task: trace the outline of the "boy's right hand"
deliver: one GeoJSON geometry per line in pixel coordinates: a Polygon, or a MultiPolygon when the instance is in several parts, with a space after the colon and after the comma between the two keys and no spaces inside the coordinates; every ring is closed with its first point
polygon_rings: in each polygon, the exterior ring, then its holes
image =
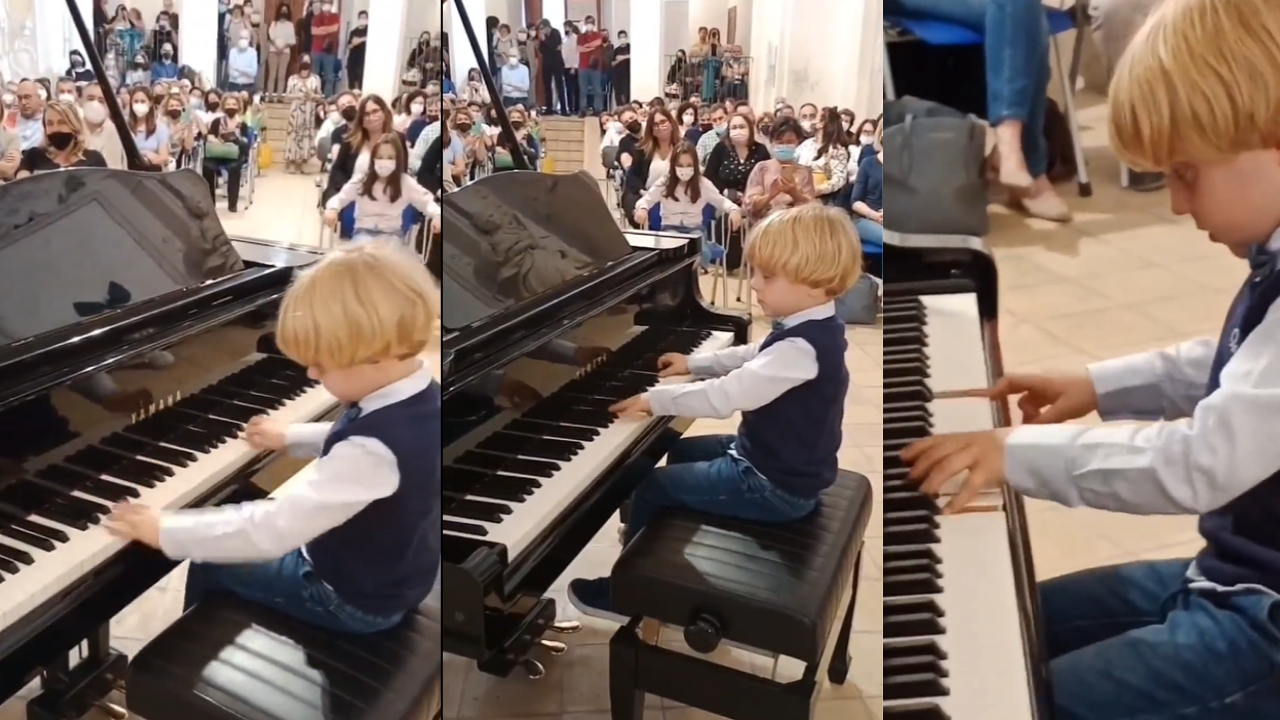
{"type": "Polygon", "coordinates": [[[1018,395],[1017,404],[1025,424],[1049,424],[1065,422],[1083,417],[1098,409],[1098,396],[1092,380],[1088,375],[1069,376],[1022,375],[1009,375],[1000,379],[994,387],[983,394],[992,399],[1003,399],[1018,395]]]}
{"type": "Polygon", "coordinates": [[[246,427],[243,438],[253,449],[261,451],[277,451],[284,450],[287,444],[287,424],[269,418],[265,416],[256,416],[250,420],[246,427]]]}
{"type": "Polygon", "coordinates": [[[668,353],[663,355],[658,359],[659,377],[668,377],[684,375],[689,375],[690,371],[687,356],[677,353],[668,353]]]}

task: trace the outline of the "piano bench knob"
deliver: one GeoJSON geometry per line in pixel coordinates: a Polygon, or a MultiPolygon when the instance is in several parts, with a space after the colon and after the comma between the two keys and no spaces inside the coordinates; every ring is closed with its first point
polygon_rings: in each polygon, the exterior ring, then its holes
{"type": "Polygon", "coordinates": [[[699,614],[691,623],[684,628],[683,633],[684,638],[689,647],[695,651],[704,654],[712,653],[717,649],[723,637],[721,625],[717,619],[709,615],[699,614]]]}

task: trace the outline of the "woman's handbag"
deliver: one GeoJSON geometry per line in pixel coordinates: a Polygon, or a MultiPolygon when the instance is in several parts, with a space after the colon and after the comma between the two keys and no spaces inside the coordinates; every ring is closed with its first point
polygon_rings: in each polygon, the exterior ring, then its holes
{"type": "Polygon", "coordinates": [[[211,137],[206,142],[204,156],[206,160],[225,161],[236,161],[240,159],[240,149],[239,144],[224,142],[211,137]]]}
{"type": "MultiPolygon", "coordinates": [[[[884,229],[907,234],[985,235],[989,228],[987,208],[988,198],[984,174],[986,128],[980,122],[957,113],[933,111],[927,114],[907,113],[900,124],[887,124],[883,134],[884,156],[884,194],[892,211],[886,213],[884,229]]],[[[892,108],[886,108],[886,122],[892,115],[892,108]]]]}

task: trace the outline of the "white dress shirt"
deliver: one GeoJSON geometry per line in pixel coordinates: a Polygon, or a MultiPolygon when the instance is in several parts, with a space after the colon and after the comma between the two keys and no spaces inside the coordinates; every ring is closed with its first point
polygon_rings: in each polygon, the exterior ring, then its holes
{"type": "MultiPolygon", "coordinates": [[[[222,563],[254,562],[275,559],[301,547],[322,534],[345,523],[376,500],[393,495],[400,481],[398,463],[391,450],[377,439],[355,435],[337,443],[314,463],[314,471],[280,497],[232,505],[167,512],[161,516],[160,548],[169,558],[222,563]]],[[[424,362],[416,373],[372,393],[358,403],[364,415],[401,401],[425,390],[435,380],[424,362]]],[[[300,423],[289,427],[286,441],[291,454],[307,457],[319,456],[333,423],[300,423]]]]}
{"type": "Polygon", "coordinates": [[[661,208],[662,225],[667,226],[691,228],[702,228],[704,208],[709,205],[714,207],[720,212],[726,214],[740,210],[739,206],[724,197],[711,181],[704,177],[699,178],[699,198],[697,202],[691,201],[685,183],[681,183],[671,198],[665,196],[667,177],[659,179],[637,202],[635,207],[637,211],[647,211],[656,204],[661,208]]]}
{"type": "MultiPolygon", "coordinates": [[[[819,369],[815,348],[799,337],[790,337],[774,343],[762,352],[760,343],[731,347],[711,353],[689,356],[688,361],[690,372],[695,378],[707,378],[693,383],[657,386],[645,394],[654,416],[677,416],[693,418],[729,418],[734,412],[755,410],[772,402],[788,391],[817,377],[819,369]]],[[[835,315],[834,302],[829,302],[789,316],[782,321],[783,327],[791,327],[805,321],[824,319],[835,315]]]]}

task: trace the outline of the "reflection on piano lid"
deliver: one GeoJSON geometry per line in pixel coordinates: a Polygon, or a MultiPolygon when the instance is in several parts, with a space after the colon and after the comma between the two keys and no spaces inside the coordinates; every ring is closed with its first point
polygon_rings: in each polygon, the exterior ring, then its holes
{"type": "Polygon", "coordinates": [[[528,172],[495,173],[448,195],[443,205],[443,326],[451,330],[462,329],[629,256],[632,249],[609,214],[595,180],[581,174],[560,176],[528,172]]]}
{"type": "Polygon", "coordinates": [[[194,172],[150,174],[110,170],[84,169],[38,175],[0,186],[0,343],[11,345],[97,315],[243,270],[244,266],[220,224],[203,179],[194,172]]]}
{"type": "Polygon", "coordinates": [[[976,292],[981,320],[989,322],[996,320],[998,315],[997,273],[995,263],[984,241],[980,237],[959,235],[929,235],[907,234],[886,230],[884,234],[884,250],[885,284],[901,285],[925,283],[929,286],[913,288],[920,294],[944,292],[976,292]],[[950,289],[936,287],[937,283],[951,283],[950,289]]]}

